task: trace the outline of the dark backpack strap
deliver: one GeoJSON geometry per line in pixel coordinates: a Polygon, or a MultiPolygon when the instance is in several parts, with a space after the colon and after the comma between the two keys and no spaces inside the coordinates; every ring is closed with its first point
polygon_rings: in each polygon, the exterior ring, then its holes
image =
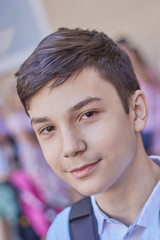
{"type": "Polygon", "coordinates": [[[93,212],[93,210],[90,197],[86,197],[81,200],[73,204],[73,205],[70,212],[69,219],[69,228],[70,232],[71,240],[100,240],[99,236],[98,235],[97,222],[93,212]]]}

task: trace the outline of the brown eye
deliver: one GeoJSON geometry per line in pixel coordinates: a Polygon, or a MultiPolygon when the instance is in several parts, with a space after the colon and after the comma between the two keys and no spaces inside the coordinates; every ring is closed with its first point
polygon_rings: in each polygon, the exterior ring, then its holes
{"type": "Polygon", "coordinates": [[[55,127],[53,126],[48,126],[44,128],[39,132],[42,133],[46,134],[51,132],[55,130],[55,127]]]}
{"type": "Polygon", "coordinates": [[[90,112],[86,112],[82,117],[82,119],[87,119],[92,117],[97,113],[94,111],[88,111],[90,112]]]}
{"type": "Polygon", "coordinates": [[[48,126],[45,130],[48,132],[50,132],[54,130],[54,127],[52,126],[48,126]]]}

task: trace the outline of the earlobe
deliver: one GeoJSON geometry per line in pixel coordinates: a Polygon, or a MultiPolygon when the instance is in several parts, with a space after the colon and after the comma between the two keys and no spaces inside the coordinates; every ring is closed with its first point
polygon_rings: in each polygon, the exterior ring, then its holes
{"type": "Polygon", "coordinates": [[[139,90],[137,90],[133,96],[131,101],[132,101],[131,105],[134,112],[134,117],[135,115],[134,121],[135,131],[138,132],[142,131],[144,128],[146,124],[148,115],[148,102],[146,97],[143,91],[139,90]]]}

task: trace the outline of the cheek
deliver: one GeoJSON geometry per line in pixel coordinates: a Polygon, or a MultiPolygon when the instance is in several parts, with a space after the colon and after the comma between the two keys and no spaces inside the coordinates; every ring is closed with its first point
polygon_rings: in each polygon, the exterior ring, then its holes
{"type": "Polygon", "coordinates": [[[60,160],[60,154],[59,156],[58,150],[56,146],[54,147],[52,143],[52,146],[49,142],[45,143],[40,142],[40,145],[45,159],[48,164],[56,174],[57,170],[58,172],[60,168],[60,163],[59,158],[60,160]]]}
{"type": "Polygon", "coordinates": [[[111,154],[117,155],[117,157],[131,151],[130,147],[131,148],[134,147],[135,138],[134,135],[134,130],[131,125],[129,120],[126,118],[121,119],[121,118],[117,117],[113,118],[108,121],[104,121],[99,124],[94,126],[94,128],[89,128],[90,134],[88,134],[89,138],[89,141],[92,146],[100,152],[108,155],[111,154]]]}
{"type": "Polygon", "coordinates": [[[93,126],[89,127],[86,129],[85,130],[87,141],[89,143],[94,145],[94,148],[96,145],[96,148],[109,148],[113,145],[114,147],[116,143],[117,140],[118,142],[119,134],[119,126],[116,126],[116,123],[114,123],[114,120],[107,123],[106,121],[102,121],[98,123],[93,126]]]}

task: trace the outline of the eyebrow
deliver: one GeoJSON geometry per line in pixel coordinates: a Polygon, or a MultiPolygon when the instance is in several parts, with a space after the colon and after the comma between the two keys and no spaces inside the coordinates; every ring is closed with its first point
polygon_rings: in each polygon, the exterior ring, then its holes
{"type": "Polygon", "coordinates": [[[95,97],[87,97],[87,98],[81,101],[72,107],[69,111],[69,112],[73,112],[79,110],[85,106],[93,102],[97,102],[101,100],[101,98],[95,97]]]}
{"type": "MultiPolygon", "coordinates": [[[[101,98],[95,97],[87,97],[87,98],[74,105],[74,106],[70,108],[68,112],[73,112],[79,110],[85,106],[93,102],[97,102],[101,101],[101,98]]],[[[43,123],[48,121],[48,118],[46,117],[41,117],[37,118],[33,118],[32,117],[31,122],[32,126],[34,124],[43,123]]]]}
{"type": "Polygon", "coordinates": [[[48,118],[43,117],[41,118],[33,118],[31,119],[31,123],[32,125],[35,124],[46,122],[48,121],[48,118]]]}

